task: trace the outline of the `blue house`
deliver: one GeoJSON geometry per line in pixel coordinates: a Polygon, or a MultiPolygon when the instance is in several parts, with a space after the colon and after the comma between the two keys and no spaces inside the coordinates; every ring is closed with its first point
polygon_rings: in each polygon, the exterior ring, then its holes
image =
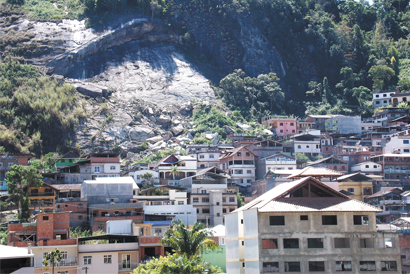
{"type": "Polygon", "coordinates": [[[0,191],[2,192],[7,191],[6,178],[6,176],[7,172],[11,170],[11,166],[16,165],[18,165],[18,159],[12,156],[4,155],[0,155],[0,191]]]}

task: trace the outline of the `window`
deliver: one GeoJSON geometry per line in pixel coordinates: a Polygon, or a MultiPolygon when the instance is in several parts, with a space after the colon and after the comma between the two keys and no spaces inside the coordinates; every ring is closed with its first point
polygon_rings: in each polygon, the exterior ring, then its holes
{"type": "Polygon", "coordinates": [[[403,144],[409,144],[409,140],[403,140],[403,144]]]}
{"type": "Polygon", "coordinates": [[[105,225],[103,224],[98,224],[97,226],[97,230],[105,230],[105,225]]]}
{"type": "Polygon", "coordinates": [[[338,271],[352,271],[352,266],[351,261],[335,261],[336,265],[335,270],[338,271]]]}
{"type": "Polygon", "coordinates": [[[392,248],[396,247],[395,243],[394,238],[384,238],[384,241],[381,241],[380,244],[380,248],[392,248]]]}
{"type": "Polygon", "coordinates": [[[322,225],[337,225],[337,216],[335,215],[323,215],[322,218],[322,225]]]}
{"type": "Polygon", "coordinates": [[[324,262],[325,261],[310,261],[309,264],[309,271],[320,272],[321,272],[325,271],[324,262]]]}
{"type": "Polygon", "coordinates": [[[199,157],[200,159],[204,159],[204,155],[200,155],[199,157]]]}
{"type": "Polygon", "coordinates": [[[178,201],[178,205],[184,205],[184,201],[178,201]]]}
{"type": "Polygon", "coordinates": [[[377,168],[377,165],[374,165],[373,168],[377,168]]]}
{"type": "Polygon", "coordinates": [[[280,126],[283,126],[285,124],[281,123],[280,122],[280,126]]]}
{"type": "Polygon", "coordinates": [[[112,255],[104,255],[104,264],[112,264],[112,255]]]}
{"type": "Polygon", "coordinates": [[[220,217],[220,213],[217,213],[217,217],[220,217]]]}
{"type": "Polygon", "coordinates": [[[226,197],[223,197],[222,200],[223,203],[226,203],[226,197]]]}
{"type": "Polygon", "coordinates": [[[263,266],[263,272],[266,273],[279,272],[279,263],[277,262],[267,262],[265,263],[264,261],[263,266]]]}
{"type": "Polygon", "coordinates": [[[209,202],[209,198],[202,198],[202,202],[209,202]]]}
{"type": "Polygon", "coordinates": [[[225,214],[227,212],[226,208],[223,208],[222,212],[223,210],[223,214],[225,214]]]}
{"type": "Polygon", "coordinates": [[[247,174],[252,174],[252,170],[247,170],[247,174]]]}
{"type": "Polygon", "coordinates": [[[379,95],[376,95],[376,98],[379,98],[379,95]]]}
{"type": "Polygon", "coordinates": [[[42,220],[43,218],[43,221],[49,220],[49,216],[43,216],[42,220]]]}
{"type": "Polygon", "coordinates": [[[395,261],[381,261],[381,270],[384,271],[397,271],[397,262],[395,261]]]}
{"type": "Polygon", "coordinates": [[[243,170],[234,170],[234,174],[243,174],[243,170]]]}
{"type": "Polygon", "coordinates": [[[294,123],[292,122],[291,121],[290,126],[294,126],[294,123]]]}
{"type": "Polygon", "coordinates": [[[323,248],[323,238],[308,238],[307,240],[308,244],[308,248],[323,248]]]}
{"type": "Polygon", "coordinates": [[[278,243],[277,239],[262,239],[262,249],[277,249],[278,247],[278,243]]]}
{"type": "Polygon", "coordinates": [[[215,155],[211,154],[210,153],[209,158],[213,158],[212,159],[215,157],[213,156],[215,155]]]}
{"type": "Polygon", "coordinates": [[[203,208],[202,211],[203,214],[209,214],[210,212],[210,210],[206,208],[203,208]]]}
{"type": "Polygon", "coordinates": [[[300,272],[300,262],[285,262],[284,264],[285,268],[285,272],[300,272]]]}
{"type": "Polygon", "coordinates": [[[160,228],[155,228],[155,229],[154,233],[158,235],[162,233],[162,229],[160,228]]]}
{"type": "Polygon", "coordinates": [[[334,244],[335,248],[350,248],[350,239],[348,238],[334,238],[334,244]]]}
{"type": "Polygon", "coordinates": [[[354,188],[348,188],[347,191],[353,193],[354,193],[354,188]]]}
{"type": "Polygon", "coordinates": [[[68,255],[67,251],[61,251],[62,258],[61,256],[62,260],[67,260],[68,256],[68,255]]]}
{"type": "Polygon", "coordinates": [[[81,216],[80,214],[78,217],[78,220],[82,220],[83,218],[82,214],[81,216]]]}
{"type": "Polygon", "coordinates": [[[94,170],[95,174],[96,173],[100,172],[100,167],[95,167],[94,170]]]}
{"type": "Polygon", "coordinates": [[[91,265],[92,263],[92,256],[85,256],[83,257],[84,263],[84,265],[91,265]]]}
{"type": "Polygon", "coordinates": [[[360,261],[360,271],[374,271],[376,270],[376,266],[375,261],[360,261]]]}
{"type": "Polygon", "coordinates": [[[365,165],[365,168],[369,168],[369,165],[365,165]]]}
{"type": "Polygon", "coordinates": [[[278,226],[285,225],[285,216],[271,216],[269,217],[270,219],[270,225],[273,226],[278,226]]]}
{"type": "Polygon", "coordinates": [[[241,245],[244,246],[244,241],[243,242],[242,240],[241,245]]]}
{"type": "Polygon", "coordinates": [[[372,238],[361,238],[360,241],[360,248],[374,248],[374,242],[372,238]]]}
{"type": "Polygon", "coordinates": [[[283,239],[283,241],[284,245],[283,245],[285,249],[292,248],[299,248],[299,239],[295,238],[290,238],[286,239],[287,238],[283,239]]]}
{"type": "Polygon", "coordinates": [[[352,216],[354,217],[354,225],[369,225],[369,219],[368,215],[356,215],[352,216]]]}
{"type": "Polygon", "coordinates": [[[241,156],[241,152],[237,152],[237,156],[241,156]]]}
{"type": "Polygon", "coordinates": [[[8,163],[8,167],[10,167],[14,165],[14,163],[8,163]]]}
{"type": "Polygon", "coordinates": [[[229,202],[235,202],[235,198],[234,197],[230,197],[229,200],[229,202]]]}
{"type": "Polygon", "coordinates": [[[307,145],[306,144],[306,148],[309,148],[311,146],[307,145]]]}
{"type": "Polygon", "coordinates": [[[250,152],[246,152],[245,154],[248,158],[250,156],[250,152]]]}
{"type": "Polygon", "coordinates": [[[77,203],[77,207],[78,209],[82,209],[83,208],[83,204],[82,203],[79,203],[78,205],[77,203]]]}
{"type": "Polygon", "coordinates": [[[300,219],[301,221],[308,220],[308,215],[300,215],[300,219]]]}
{"type": "Polygon", "coordinates": [[[193,198],[193,203],[198,203],[199,202],[199,198],[195,197],[197,198],[193,198]]]}
{"type": "Polygon", "coordinates": [[[110,166],[110,170],[116,170],[116,167],[114,166],[110,166]]]}
{"type": "Polygon", "coordinates": [[[296,148],[301,149],[301,145],[297,145],[299,146],[296,148]]]}

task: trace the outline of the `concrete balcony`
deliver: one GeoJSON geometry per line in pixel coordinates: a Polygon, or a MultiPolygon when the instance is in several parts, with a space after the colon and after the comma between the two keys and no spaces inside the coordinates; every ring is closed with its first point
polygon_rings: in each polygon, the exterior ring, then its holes
{"type": "MultiPolygon", "coordinates": [[[[57,267],[72,266],[76,266],[78,265],[77,258],[75,257],[71,257],[73,258],[68,258],[61,261],[55,266],[57,267]]],[[[37,268],[42,268],[43,266],[42,260],[35,260],[34,263],[34,267],[37,268]]]]}
{"type": "Polygon", "coordinates": [[[132,251],[139,250],[139,246],[138,243],[115,243],[111,244],[94,244],[78,245],[78,251],[79,253],[98,252],[103,252],[124,251],[132,251]]]}

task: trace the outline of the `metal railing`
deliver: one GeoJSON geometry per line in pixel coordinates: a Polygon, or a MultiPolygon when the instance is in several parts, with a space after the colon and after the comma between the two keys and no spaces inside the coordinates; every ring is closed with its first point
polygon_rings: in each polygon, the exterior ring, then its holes
{"type": "Polygon", "coordinates": [[[138,263],[136,262],[122,262],[118,263],[118,270],[127,270],[134,269],[138,267],[138,263]]]}

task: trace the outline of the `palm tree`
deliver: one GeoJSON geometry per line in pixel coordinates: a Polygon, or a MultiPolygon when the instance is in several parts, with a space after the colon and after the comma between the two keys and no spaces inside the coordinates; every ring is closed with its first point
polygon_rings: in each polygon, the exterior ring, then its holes
{"type": "Polygon", "coordinates": [[[153,174],[148,172],[145,173],[140,176],[140,177],[148,181],[148,183],[150,183],[153,176],[153,174]]]}
{"type": "Polygon", "coordinates": [[[208,238],[214,236],[210,232],[206,230],[204,224],[195,222],[192,229],[188,229],[180,219],[176,219],[173,224],[171,228],[164,233],[164,237],[160,241],[161,245],[168,246],[172,248],[174,252],[181,255],[185,253],[187,257],[198,255],[201,250],[206,249],[210,249],[214,250],[218,249],[218,245],[214,241],[208,238]]]}
{"type": "Polygon", "coordinates": [[[54,266],[59,264],[58,263],[62,260],[62,254],[59,250],[58,248],[55,249],[47,253],[45,257],[42,262],[46,270],[51,264],[52,268],[52,274],[54,274],[54,266]]]}
{"type": "Polygon", "coordinates": [[[175,180],[175,176],[178,176],[180,172],[180,171],[177,165],[173,165],[171,166],[171,170],[170,174],[173,176],[173,180],[175,180]]]}

